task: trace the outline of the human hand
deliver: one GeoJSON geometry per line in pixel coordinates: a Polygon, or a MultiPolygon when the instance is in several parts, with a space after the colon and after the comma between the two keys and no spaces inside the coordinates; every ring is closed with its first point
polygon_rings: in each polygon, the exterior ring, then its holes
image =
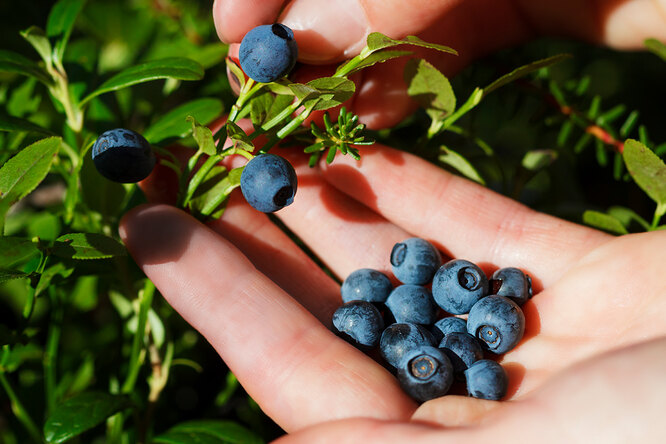
{"type": "MultiPolygon", "coordinates": [[[[292,28],[299,46],[299,61],[311,64],[328,64],[349,58],[362,50],[368,32],[378,31],[395,38],[412,34],[418,35],[426,41],[450,46],[459,52],[459,57],[428,50],[415,49],[417,56],[427,59],[446,75],[453,75],[472,60],[500,48],[511,46],[541,35],[555,35],[575,38],[623,49],[639,49],[646,38],[652,37],[666,41],[666,1],[620,0],[587,1],[573,0],[359,0],[264,0],[260,2],[241,0],[215,0],[213,14],[220,39],[226,42],[238,44],[246,33],[255,26],[279,21],[292,28]]],[[[371,128],[393,127],[416,108],[406,93],[403,72],[405,57],[370,67],[353,78],[357,86],[357,93],[346,106],[357,114],[371,128]]],[[[327,67],[314,67],[309,65],[292,74],[299,79],[308,79],[313,75],[325,75],[327,67]]],[[[237,52],[237,45],[231,45],[231,53],[237,52]]]]}
{"type": "Polygon", "coordinates": [[[236,191],[222,218],[207,227],[177,209],[164,205],[140,207],[124,216],[120,233],[134,258],[172,306],[210,342],[261,408],[288,432],[336,420],[346,421],[317,426],[300,437],[305,441],[402,441],[422,435],[435,439],[482,436],[486,433],[536,433],[574,421],[576,436],[598,436],[603,425],[613,438],[630,429],[649,432],[651,424],[657,424],[663,383],[666,301],[661,266],[666,258],[666,232],[615,237],[536,212],[480,186],[447,173],[415,156],[384,147],[362,150],[362,161],[339,158],[334,164],[311,169],[291,155],[299,177],[298,200],[276,214],[341,278],[358,268],[369,267],[387,271],[391,245],[413,235],[429,239],[450,257],[467,258],[486,270],[515,265],[533,276],[537,294],[523,306],[527,322],[525,336],[518,347],[501,358],[511,380],[507,402],[492,402],[450,395],[418,406],[402,392],[392,374],[328,330],[332,313],[340,303],[339,286],[311,260],[265,215],[251,209],[236,191]],[[451,430],[438,426],[424,426],[421,421],[448,426],[474,423],[488,417],[475,427],[451,430]],[[598,355],[624,347],[625,351],[602,357],[598,355]]]}

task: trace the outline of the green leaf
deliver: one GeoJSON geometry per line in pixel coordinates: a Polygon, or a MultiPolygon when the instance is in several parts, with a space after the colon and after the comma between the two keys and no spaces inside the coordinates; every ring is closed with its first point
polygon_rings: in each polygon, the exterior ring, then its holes
{"type": "Polygon", "coordinates": [[[188,135],[192,129],[192,125],[186,120],[189,115],[205,126],[221,115],[223,111],[223,104],[220,100],[212,98],[202,98],[188,102],[177,107],[165,114],[151,125],[143,132],[143,136],[152,144],[156,144],[167,139],[174,138],[182,138],[188,135]]]}
{"type": "Polygon", "coordinates": [[[440,146],[441,153],[439,156],[439,161],[453,168],[466,177],[485,186],[485,181],[471,163],[461,155],[445,146],[440,146]]]}
{"type": "Polygon", "coordinates": [[[195,420],[182,423],[173,427],[166,432],[154,438],[153,442],[157,443],[174,444],[258,444],[263,443],[263,440],[252,432],[239,424],[229,421],[203,420],[195,420]]]}
{"type": "Polygon", "coordinates": [[[244,73],[238,64],[229,57],[228,56],[225,60],[228,72],[229,72],[234,76],[228,80],[231,82],[234,82],[234,78],[238,85],[240,91],[244,87],[246,82],[244,73]]]}
{"type": "Polygon", "coordinates": [[[350,71],[345,73],[346,76],[354,73],[378,63],[382,63],[389,60],[414,54],[410,51],[389,50],[385,51],[381,51],[375,52],[364,58],[357,62],[355,59],[351,59],[337,68],[336,74],[346,71],[353,62],[355,65],[350,71]]]}
{"type": "Polygon", "coordinates": [[[192,209],[201,214],[208,215],[213,218],[219,218],[222,214],[224,208],[219,208],[221,203],[230,195],[232,191],[240,185],[240,177],[244,167],[239,167],[228,171],[222,166],[218,165],[209,172],[201,186],[197,189],[197,194],[191,202],[192,209]]]}
{"type": "Polygon", "coordinates": [[[254,151],[254,146],[251,140],[247,135],[236,123],[231,121],[227,121],[226,125],[227,131],[227,137],[234,141],[234,146],[237,148],[243,149],[250,152],[254,151]]]}
{"type": "Polygon", "coordinates": [[[666,45],[659,40],[652,38],[645,40],[644,43],[647,49],[666,61],[666,45]]]}
{"type": "Polygon", "coordinates": [[[40,253],[38,246],[31,239],[27,239],[15,237],[0,237],[0,269],[10,269],[19,264],[26,262],[40,253]]]}
{"type": "Polygon", "coordinates": [[[92,259],[102,259],[126,255],[126,249],[121,243],[112,238],[101,234],[93,233],[71,233],[58,237],[52,251],[54,255],[61,257],[67,258],[87,260],[92,259]]]}
{"type": "Polygon", "coordinates": [[[210,156],[217,154],[217,149],[213,137],[212,131],[208,128],[198,123],[193,116],[187,116],[186,121],[190,123],[193,137],[201,151],[210,156]]]}
{"type": "Polygon", "coordinates": [[[623,156],[627,169],[634,180],[657,204],[657,215],[663,215],[666,211],[666,166],[662,160],[647,147],[641,143],[632,139],[628,139],[624,145],[623,156]]]}
{"type": "Polygon", "coordinates": [[[526,169],[530,171],[537,171],[552,164],[557,158],[558,154],[556,151],[547,149],[541,150],[532,150],[527,152],[524,156],[522,160],[522,166],[526,169]]]}
{"type": "Polygon", "coordinates": [[[24,278],[29,276],[29,274],[20,271],[12,270],[0,270],[0,284],[10,280],[19,279],[24,278]]]}
{"type": "Polygon", "coordinates": [[[126,396],[116,395],[100,392],[83,392],[69,399],[58,405],[47,419],[44,426],[44,436],[47,443],[62,443],[84,432],[101,423],[107,418],[131,406],[131,402],[126,396]]]}
{"type": "Polygon", "coordinates": [[[47,85],[52,85],[52,79],[46,71],[34,62],[17,53],[10,51],[0,49],[0,72],[12,72],[27,76],[33,77],[47,85]]]}
{"type": "Polygon", "coordinates": [[[627,230],[618,219],[610,215],[596,211],[588,210],[583,213],[583,220],[585,224],[616,234],[628,234],[627,230]]]}
{"type": "Polygon", "coordinates": [[[250,104],[251,110],[250,114],[253,125],[260,126],[277,116],[281,112],[292,104],[294,98],[290,95],[274,95],[269,92],[265,92],[252,99],[250,104]]]}
{"type": "Polygon", "coordinates": [[[28,41],[39,54],[42,59],[50,69],[52,65],[52,49],[50,41],[44,31],[40,28],[36,26],[32,26],[21,33],[22,37],[28,41]]]}
{"type": "Polygon", "coordinates": [[[478,105],[484,96],[484,90],[477,87],[470,95],[466,101],[452,114],[446,117],[443,122],[442,130],[443,130],[449,127],[454,123],[477,105],[478,105]]]}
{"type": "Polygon", "coordinates": [[[355,91],[355,83],[343,77],[323,77],[308,82],[305,86],[310,89],[314,89],[314,91],[306,96],[302,102],[307,109],[309,107],[308,102],[316,101],[313,110],[325,110],[339,105],[351,98],[355,91]]]}
{"type": "Polygon", "coordinates": [[[644,230],[648,231],[650,228],[650,224],[642,217],[634,211],[628,208],[620,206],[612,206],[606,212],[613,217],[621,222],[625,227],[629,227],[632,221],[634,221],[640,225],[644,230]]]}
{"type": "Polygon", "coordinates": [[[410,35],[403,39],[393,39],[378,32],[372,32],[367,38],[366,48],[362,50],[360,55],[363,60],[373,53],[382,49],[405,44],[410,45],[428,48],[456,55],[459,54],[455,50],[447,46],[426,42],[415,36],[410,35]]]}
{"type": "Polygon", "coordinates": [[[59,137],[51,137],[36,142],[22,150],[3,165],[0,169],[0,221],[2,221],[9,207],[35,189],[48,173],[52,162],[56,156],[62,141],[59,137]]]}
{"type": "Polygon", "coordinates": [[[405,68],[404,75],[405,80],[409,86],[407,90],[408,94],[427,110],[437,111],[433,117],[438,120],[454,112],[456,105],[456,98],[449,81],[443,74],[432,65],[423,59],[411,59],[407,64],[405,68]]]}
{"type": "Polygon", "coordinates": [[[87,96],[81,101],[81,105],[102,94],[131,86],[137,84],[154,80],[171,78],[181,80],[199,80],[203,78],[204,72],[203,67],[196,62],[185,58],[164,58],[166,59],[156,60],[131,67],[124,70],[107,80],[93,92],[87,96]]]}
{"type": "Polygon", "coordinates": [[[38,282],[35,292],[35,296],[39,296],[44,290],[46,290],[53,280],[54,278],[58,277],[66,278],[70,276],[73,272],[75,268],[66,266],[63,262],[58,262],[51,266],[47,267],[41,275],[38,282]]]}
{"type": "Polygon", "coordinates": [[[74,24],[78,15],[83,7],[85,0],[60,0],[55,3],[50,12],[47,21],[46,30],[46,34],[50,39],[55,40],[53,55],[54,60],[58,65],[62,63],[64,53],[74,24]]]}
{"type": "Polygon", "coordinates": [[[515,69],[499,78],[484,88],[484,96],[497,89],[505,85],[529,74],[543,68],[553,65],[571,57],[571,54],[559,54],[544,59],[538,60],[515,69]]]}
{"type": "Polygon", "coordinates": [[[0,131],[12,132],[13,131],[21,131],[28,132],[45,135],[53,135],[52,132],[33,123],[28,120],[8,115],[0,114],[0,131]]]}

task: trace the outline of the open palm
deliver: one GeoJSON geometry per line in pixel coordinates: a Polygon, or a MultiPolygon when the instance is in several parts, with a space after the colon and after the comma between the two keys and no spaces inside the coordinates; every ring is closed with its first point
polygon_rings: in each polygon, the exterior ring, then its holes
{"type": "Polygon", "coordinates": [[[289,159],[298,166],[299,188],[295,203],[277,214],[336,275],[343,277],[355,269],[369,267],[387,271],[391,245],[410,236],[426,237],[450,257],[465,258],[480,264],[488,273],[498,267],[517,266],[531,274],[538,293],[524,305],[527,323],[524,340],[502,360],[510,374],[510,398],[518,402],[500,403],[450,396],[424,404],[420,409],[402,392],[393,376],[376,362],[332,334],[328,328],[334,308],[341,304],[339,286],[265,215],[254,211],[235,194],[224,216],[207,227],[181,211],[165,205],[141,206],[124,217],[120,232],[133,256],[171,305],[208,339],[262,409],[288,432],[338,419],[359,417],[404,422],[412,418],[451,425],[475,422],[480,414],[499,405],[516,406],[531,399],[559,373],[584,360],[621,347],[629,347],[666,336],[666,285],[659,270],[666,259],[666,232],[614,237],[536,212],[480,186],[447,173],[417,157],[385,147],[363,150],[361,162],[339,158],[332,165],[309,169],[293,155],[289,159]]]}

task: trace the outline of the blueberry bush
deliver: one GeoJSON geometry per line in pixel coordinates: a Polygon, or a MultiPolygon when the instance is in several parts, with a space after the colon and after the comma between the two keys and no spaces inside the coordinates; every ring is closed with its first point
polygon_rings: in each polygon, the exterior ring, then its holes
{"type": "Polygon", "coordinates": [[[216,36],[208,2],[129,0],[106,2],[99,0],[22,1],[0,3],[0,372],[0,441],[6,443],[47,442],[169,443],[202,442],[264,442],[282,433],[246,394],[209,345],[168,306],[127,253],[116,232],[121,215],[147,198],[136,184],[111,182],[97,172],[91,154],[96,139],[109,129],[126,128],[143,135],[156,154],[157,167],[170,171],[177,180],[176,204],[203,220],[221,216],[230,193],[241,185],[242,166],[230,170],[219,163],[225,156],[240,155],[250,160],[279,143],[308,153],[311,164],[343,155],[359,158],[357,147],[378,141],[415,153],[447,169],[546,212],[618,234],[663,229],[662,217],[666,211],[666,134],[660,90],[666,70],[666,46],[654,40],[646,40],[646,52],[623,53],[560,40],[545,39],[480,60],[451,80],[423,59],[411,59],[404,72],[409,93],[422,108],[395,128],[369,132],[353,113],[340,108],[356,91],[350,74],[397,57],[409,57],[412,45],[455,55],[455,49],[428,43],[412,36],[397,40],[372,32],[362,53],[340,65],[333,75],[298,84],[285,78],[262,84],[246,76],[216,36]],[[176,144],[192,152],[184,163],[167,148],[176,144]],[[303,124],[312,112],[325,111],[322,125],[303,124]],[[250,119],[255,130],[249,135],[238,125],[241,119],[250,119]],[[225,113],[229,118],[213,131],[207,127],[225,113]],[[259,135],[267,142],[254,147],[259,135]]]}

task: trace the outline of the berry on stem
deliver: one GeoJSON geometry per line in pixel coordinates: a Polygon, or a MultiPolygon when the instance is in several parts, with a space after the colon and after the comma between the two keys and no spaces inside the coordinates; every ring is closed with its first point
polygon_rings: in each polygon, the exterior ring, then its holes
{"type": "Polygon", "coordinates": [[[298,49],[292,30],[283,24],[275,24],[258,26],[249,31],[242,40],[239,51],[239,58],[241,67],[248,76],[257,82],[266,83],[275,81],[287,75],[295,65],[298,53],[298,49]]]}
{"type": "Polygon", "coordinates": [[[271,154],[260,154],[248,162],[241,174],[240,188],[248,204],[259,211],[266,213],[275,212],[292,203],[297,189],[297,178],[293,166],[285,159],[279,156],[271,154]]]}
{"type": "Polygon", "coordinates": [[[127,129],[118,128],[104,132],[98,137],[92,148],[92,158],[96,168],[100,174],[111,181],[123,183],[133,183],[145,179],[152,171],[156,163],[156,157],[149,143],[142,135],[127,129]]]}

